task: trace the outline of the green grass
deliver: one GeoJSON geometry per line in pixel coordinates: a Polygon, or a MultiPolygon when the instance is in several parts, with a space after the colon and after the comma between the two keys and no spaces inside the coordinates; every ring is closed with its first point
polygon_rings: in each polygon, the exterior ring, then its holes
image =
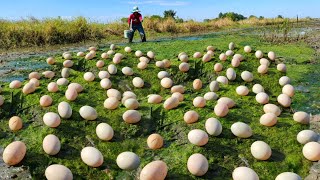
{"type": "MultiPolygon", "coordinates": [[[[289,76],[293,78],[294,83],[301,81],[310,71],[306,66],[301,64],[312,58],[314,52],[304,44],[290,44],[283,46],[278,46],[260,42],[257,38],[249,36],[227,35],[216,36],[216,37],[193,41],[150,42],[130,45],[135,50],[140,50],[145,53],[150,50],[156,52],[156,60],[170,59],[173,67],[167,71],[171,73],[174,83],[186,86],[185,100],[174,110],[164,110],[162,104],[156,105],[147,104],[147,95],[156,93],[162,95],[165,99],[170,96],[170,90],[162,88],[156,74],[163,69],[156,68],[153,60],[146,70],[139,70],[136,66],[139,60],[131,53],[125,53],[122,46],[115,51],[125,54],[125,59],[117,66],[118,74],[111,76],[112,88],[118,89],[122,92],[128,90],[126,84],[135,92],[140,103],[139,111],[143,114],[142,121],[134,125],[126,124],[122,119],[122,113],[127,110],[122,104],[117,110],[106,110],[103,106],[103,102],[107,98],[106,91],[100,88],[99,79],[88,83],[83,80],[84,71],[78,71],[80,58],[73,55],[74,65],[69,81],[81,83],[85,90],[75,101],[69,102],[73,110],[73,116],[69,119],[63,119],[59,127],[55,128],[46,127],[42,121],[42,116],[47,112],[57,112],[57,105],[62,101],[67,101],[64,95],[66,87],[60,87],[60,91],[56,93],[49,93],[46,88],[48,83],[59,79],[60,71],[56,72],[56,77],[50,81],[42,78],[40,87],[32,95],[21,95],[21,90],[10,90],[7,83],[3,84],[5,103],[0,109],[0,145],[4,147],[14,140],[21,140],[27,144],[27,154],[21,164],[29,166],[34,179],[44,179],[44,169],[51,164],[58,163],[67,166],[73,173],[75,179],[134,179],[139,176],[139,171],[148,163],[154,160],[160,159],[166,162],[169,168],[167,179],[231,179],[231,173],[236,167],[246,165],[242,159],[246,159],[250,167],[256,171],[261,179],[273,179],[279,174],[286,171],[293,171],[303,177],[307,176],[311,163],[302,156],[302,145],[296,141],[296,134],[309,126],[295,123],[292,119],[292,113],[290,109],[284,108],[276,126],[272,127],[265,127],[259,124],[259,118],[263,113],[262,106],[255,101],[255,96],[251,91],[248,96],[240,97],[235,92],[235,88],[240,85],[246,85],[251,89],[254,83],[262,83],[270,97],[270,102],[277,104],[276,97],[282,92],[277,80],[284,74],[277,71],[274,62],[271,66],[268,75],[260,75],[255,72],[260,62],[254,57],[254,53],[247,54],[243,53],[243,46],[249,44],[254,50],[261,49],[265,54],[270,50],[274,51],[288,64],[289,76]],[[230,41],[236,43],[235,52],[245,54],[245,59],[236,70],[237,74],[236,80],[227,85],[222,86],[217,93],[220,97],[226,96],[235,100],[237,106],[231,110],[227,116],[219,119],[223,127],[223,133],[217,137],[210,137],[208,144],[203,147],[198,147],[188,142],[187,135],[190,130],[198,128],[204,129],[204,124],[207,118],[216,117],[213,111],[216,101],[207,102],[206,108],[196,108],[192,106],[192,100],[197,96],[202,96],[209,91],[208,84],[219,75],[225,75],[225,70],[230,66],[230,56],[225,63],[218,60],[219,54],[227,50],[230,41]],[[195,51],[205,52],[207,45],[214,45],[217,49],[213,60],[207,63],[203,63],[199,60],[190,58],[191,68],[189,74],[180,72],[177,67],[180,63],[177,59],[177,55],[184,50],[191,58],[195,51]],[[191,176],[186,167],[188,157],[194,153],[201,153],[209,160],[209,171],[202,177],[191,176]],[[91,140],[104,156],[104,164],[98,168],[90,168],[82,162],[80,156],[81,149],[87,146],[92,146],[91,140]],[[117,155],[124,151],[133,151],[142,159],[138,170],[130,171],[124,171],[118,168],[115,162],[117,155]],[[250,152],[250,145],[257,140],[263,140],[271,146],[273,153],[271,158],[267,161],[259,161],[254,159],[250,152]],[[59,153],[55,156],[46,155],[42,149],[42,141],[45,136],[52,133],[59,137],[62,145],[59,153]],[[246,139],[238,139],[231,133],[230,128],[233,123],[239,121],[244,122],[250,125],[254,133],[253,137],[246,139]],[[105,122],[111,125],[115,132],[114,138],[109,142],[100,141],[95,133],[95,127],[101,122],[105,122]],[[163,136],[165,142],[164,147],[159,150],[151,150],[147,148],[146,139],[151,133],[158,133],[163,136]],[[96,121],[86,121],[81,118],[78,112],[83,105],[89,105],[97,109],[99,116],[96,121]],[[24,124],[23,129],[15,133],[10,131],[8,127],[8,119],[14,115],[22,117],[24,124]],[[188,126],[183,120],[184,113],[191,109],[196,110],[200,116],[199,122],[188,126]],[[54,99],[53,106],[45,108],[40,107],[39,98],[47,93],[54,99]],[[241,80],[240,73],[245,70],[249,70],[254,73],[255,80],[251,83],[246,83],[241,80]],[[136,75],[145,80],[146,85],[143,89],[134,88],[131,82],[136,75]],[[192,90],[192,81],[197,78],[201,79],[205,86],[199,91],[192,90]],[[121,68],[125,66],[133,67],[135,75],[131,77],[122,76],[121,68]],[[224,71],[219,73],[213,72],[213,67],[216,62],[223,63],[224,71]],[[109,169],[109,174],[104,173],[104,169],[109,169]]],[[[103,51],[99,51],[95,59],[86,61],[86,71],[92,71],[97,75],[100,69],[96,68],[95,64],[103,51]]],[[[293,100],[293,108],[303,107],[304,94],[298,91],[293,100]]],[[[57,63],[52,68],[58,71],[62,66],[62,56],[56,56],[57,63]]],[[[113,61],[106,59],[104,69],[113,61]]]]}

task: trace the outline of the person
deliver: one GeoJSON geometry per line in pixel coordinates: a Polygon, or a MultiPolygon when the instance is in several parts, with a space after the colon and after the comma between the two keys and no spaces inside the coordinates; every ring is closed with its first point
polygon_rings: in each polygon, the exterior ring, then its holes
{"type": "Polygon", "coordinates": [[[132,14],[129,16],[128,21],[129,26],[131,31],[128,39],[130,44],[132,42],[135,31],[138,30],[139,34],[140,34],[141,40],[142,42],[146,42],[146,37],[142,24],[143,19],[141,14],[139,13],[140,11],[138,7],[137,6],[133,7],[132,14]]]}

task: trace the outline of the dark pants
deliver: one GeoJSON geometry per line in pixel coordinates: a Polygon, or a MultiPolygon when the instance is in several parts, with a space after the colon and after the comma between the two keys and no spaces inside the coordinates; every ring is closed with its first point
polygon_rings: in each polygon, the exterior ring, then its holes
{"type": "Polygon", "coordinates": [[[130,44],[132,42],[135,31],[138,30],[139,33],[141,38],[142,42],[146,42],[146,37],[142,24],[134,25],[133,23],[132,28],[132,30],[129,36],[129,40],[130,44]]]}

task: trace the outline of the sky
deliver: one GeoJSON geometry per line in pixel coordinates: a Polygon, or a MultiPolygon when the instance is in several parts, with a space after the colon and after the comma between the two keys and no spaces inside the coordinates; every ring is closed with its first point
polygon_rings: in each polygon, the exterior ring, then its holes
{"type": "Polygon", "coordinates": [[[177,1],[171,0],[90,0],[29,0],[2,0],[0,7],[0,19],[18,20],[24,18],[32,16],[40,19],[50,17],[60,17],[68,19],[78,16],[83,16],[88,18],[92,21],[96,21],[106,23],[115,21],[128,16],[135,5],[139,6],[140,9],[143,16],[158,15],[163,15],[163,11],[172,9],[177,12],[177,16],[186,20],[191,19],[198,21],[202,21],[204,19],[209,19],[216,18],[220,12],[234,12],[239,13],[247,17],[251,15],[269,17],[276,17],[277,15],[281,15],[285,17],[308,17],[306,16],[320,18],[320,0],[181,0],[177,1]]]}

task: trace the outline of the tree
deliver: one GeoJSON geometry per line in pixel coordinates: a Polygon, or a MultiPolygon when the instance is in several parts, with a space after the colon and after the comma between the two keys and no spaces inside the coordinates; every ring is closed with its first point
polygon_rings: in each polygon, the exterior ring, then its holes
{"type": "Polygon", "coordinates": [[[264,19],[264,16],[259,16],[260,21],[261,20],[264,19]]]}
{"type": "Polygon", "coordinates": [[[283,19],[283,16],[282,15],[278,15],[277,18],[283,19]]]}
{"type": "Polygon", "coordinates": [[[175,19],[176,14],[177,12],[173,10],[165,10],[163,14],[164,16],[164,18],[171,18],[175,19]]]}
{"type": "Polygon", "coordinates": [[[256,16],[252,15],[251,16],[250,14],[249,19],[254,18],[258,18],[256,16]]]}
{"type": "Polygon", "coordinates": [[[238,21],[246,19],[246,17],[240,14],[238,14],[233,12],[221,13],[220,11],[219,16],[219,18],[228,18],[232,20],[233,21],[238,21]]]}

